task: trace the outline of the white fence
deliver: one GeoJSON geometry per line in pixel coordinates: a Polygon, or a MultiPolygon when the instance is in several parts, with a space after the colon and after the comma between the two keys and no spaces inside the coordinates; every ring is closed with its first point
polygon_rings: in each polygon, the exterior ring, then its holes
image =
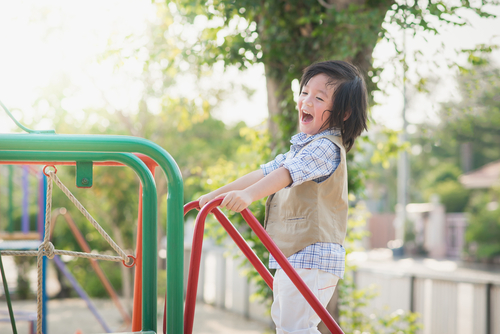
{"type": "MultiPolygon", "coordinates": [[[[392,311],[400,309],[417,312],[421,315],[420,321],[424,326],[420,334],[500,334],[500,274],[478,274],[474,271],[469,271],[465,275],[441,274],[413,271],[411,274],[404,270],[388,270],[360,266],[354,274],[355,283],[359,289],[375,284],[379,290],[379,295],[372,300],[364,311],[368,314],[377,313],[386,308],[392,311]]],[[[255,285],[250,283],[239,268],[240,260],[225,256],[225,252],[242,254],[230,239],[224,247],[216,246],[209,240],[205,240],[202,255],[197,295],[197,299],[252,319],[273,325],[265,306],[249,297],[256,291],[255,285]]],[[[188,277],[189,260],[191,251],[190,247],[192,232],[188,229],[186,233],[186,243],[184,258],[184,278],[188,277]]],[[[256,270],[249,265],[248,270],[256,270]]]]}
{"type": "MultiPolygon", "coordinates": [[[[251,297],[256,291],[256,287],[254,283],[249,283],[239,267],[240,263],[240,259],[235,259],[231,256],[223,256],[229,249],[212,245],[210,240],[205,240],[202,254],[198,287],[197,294],[197,299],[206,303],[244,316],[250,319],[257,320],[272,325],[272,321],[267,311],[265,306],[258,301],[251,297]]],[[[189,267],[189,261],[191,252],[190,248],[185,248],[184,255],[184,262],[185,292],[189,267]]],[[[248,270],[255,270],[250,264],[248,270]]],[[[242,252],[234,246],[236,252],[242,252]]]]}
{"type": "Polygon", "coordinates": [[[500,277],[496,280],[486,280],[470,278],[431,276],[433,275],[412,275],[387,272],[364,268],[359,268],[355,273],[355,281],[359,289],[375,284],[379,287],[379,294],[367,307],[366,312],[376,313],[386,307],[391,310],[401,309],[420,313],[423,326],[422,334],[500,334],[500,277]]]}

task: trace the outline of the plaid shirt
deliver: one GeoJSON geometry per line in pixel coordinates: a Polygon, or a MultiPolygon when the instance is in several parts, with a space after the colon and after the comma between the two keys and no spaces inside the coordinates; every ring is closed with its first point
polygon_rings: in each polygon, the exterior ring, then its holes
{"type": "MultiPolygon", "coordinates": [[[[328,139],[324,138],[309,144],[312,140],[325,135],[333,135],[340,136],[340,131],[337,129],[329,129],[312,136],[307,137],[305,133],[300,133],[292,137],[290,151],[285,154],[280,154],[272,161],[266,164],[260,166],[265,176],[280,167],[284,167],[291,173],[292,183],[287,188],[296,186],[307,181],[312,181],[320,183],[328,178],[336,169],[340,163],[340,149],[328,139]]],[[[345,267],[345,250],[341,244],[319,242],[311,245],[288,257],[290,264],[295,268],[304,268],[319,269],[334,274],[343,279],[345,267]]],[[[272,255],[270,255],[269,266],[270,269],[279,269],[279,265],[272,255]]]]}

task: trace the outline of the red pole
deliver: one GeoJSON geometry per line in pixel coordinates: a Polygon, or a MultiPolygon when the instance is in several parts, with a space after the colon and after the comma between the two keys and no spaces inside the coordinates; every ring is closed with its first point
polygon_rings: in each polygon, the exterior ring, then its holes
{"type": "MultiPolygon", "coordinates": [[[[342,330],[332,317],[326,310],[320,302],[303,281],[292,266],[290,264],[285,256],[272,240],[259,222],[248,209],[244,209],[241,213],[245,220],[277,261],[280,266],[314,310],[325,324],[332,334],[344,334],[342,330]]],[[[213,202],[220,204],[223,200],[214,200],[213,202]]]]}
{"type": "MultiPolygon", "coordinates": [[[[306,285],[290,264],[286,258],[254,216],[250,212],[247,208],[241,212],[242,216],[280,265],[281,267],[328,328],[334,334],[343,334],[343,332],[335,321],[322,305],[317,298],[306,285]]],[[[203,239],[204,224],[208,213],[221,204],[223,198],[217,198],[206,204],[199,213],[196,219],[188,280],[184,321],[184,334],[191,334],[193,329],[194,313],[200,264],[203,239]]],[[[229,224],[234,229],[232,225],[222,213],[217,213],[218,209],[214,212],[223,226],[229,224]]],[[[268,282],[268,278],[259,271],[269,285],[273,286],[268,282]]],[[[263,266],[262,262],[259,260],[260,265],[252,263],[257,268],[261,265],[263,266]]],[[[187,205],[195,207],[193,202],[187,205]]],[[[240,247],[240,241],[237,236],[238,242],[237,243],[240,247]]],[[[248,249],[250,247],[243,241],[248,249]]],[[[249,251],[255,256],[252,250],[249,251]]]]}
{"type": "Polygon", "coordinates": [[[269,288],[273,289],[273,277],[269,271],[255,253],[246,242],[241,235],[219,208],[212,210],[217,219],[228,233],[244,254],[265,281],[269,288]]]}
{"type": "Polygon", "coordinates": [[[189,270],[185,303],[184,322],[184,334],[191,334],[193,329],[194,316],[195,308],[200,265],[203,240],[204,226],[206,217],[209,211],[205,206],[198,215],[196,219],[191,252],[190,261],[190,270],[189,270]]]}
{"type": "MultiPolygon", "coordinates": [[[[200,217],[202,214],[201,211],[196,220],[191,252],[190,267],[188,278],[186,297],[184,323],[184,333],[188,334],[192,333],[194,318],[196,298],[199,276],[199,272],[202,248],[205,218],[201,221],[200,217]]],[[[218,220],[254,267],[264,279],[268,286],[273,289],[273,278],[269,271],[249,246],[241,235],[219,208],[214,207],[213,212],[218,220]]],[[[195,208],[199,209],[198,200],[185,205],[184,210],[184,214],[195,208]]]]}

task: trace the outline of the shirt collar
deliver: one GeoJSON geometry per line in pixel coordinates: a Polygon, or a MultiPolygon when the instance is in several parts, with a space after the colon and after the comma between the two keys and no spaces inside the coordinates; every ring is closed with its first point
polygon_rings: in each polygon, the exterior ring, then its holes
{"type": "Polygon", "coordinates": [[[315,139],[322,136],[329,135],[341,136],[341,132],[339,128],[330,128],[332,129],[327,129],[320,132],[314,135],[308,137],[305,133],[301,132],[293,136],[290,141],[292,145],[302,145],[306,144],[315,139]]]}

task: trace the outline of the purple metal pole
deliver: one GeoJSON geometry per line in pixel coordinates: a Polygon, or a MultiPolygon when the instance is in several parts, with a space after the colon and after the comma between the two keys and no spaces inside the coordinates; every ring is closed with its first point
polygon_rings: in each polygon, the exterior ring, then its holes
{"type": "MultiPolygon", "coordinates": [[[[0,205],[0,230],[1,228],[1,218],[3,215],[2,210],[0,205]]],[[[2,168],[4,167],[0,166],[0,176],[2,173],[2,168]]],[[[0,204],[1,202],[1,186],[0,188],[0,204]]]]}
{"type": "Polygon", "coordinates": [[[28,166],[24,165],[23,168],[22,186],[23,190],[22,203],[22,220],[21,229],[23,233],[28,233],[29,231],[29,212],[28,208],[29,190],[28,177],[29,173],[28,166]]]}
{"type": "Polygon", "coordinates": [[[100,315],[88,296],[79,284],[74,277],[67,269],[65,265],[57,254],[54,257],[54,261],[57,266],[65,276],[70,282],[75,290],[80,296],[86,302],[89,309],[94,315],[103,328],[107,333],[111,333],[111,330],[100,315]]]}
{"type": "Polygon", "coordinates": [[[41,236],[41,240],[43,240],[44,225],[45,213],[45,190],[44,192],[45,186],[45,179],[44,175],[42,171],[41,170],[39,175],[38,196],[38,203],[37,224],[37,230],[38,232],[41,236]]]}

